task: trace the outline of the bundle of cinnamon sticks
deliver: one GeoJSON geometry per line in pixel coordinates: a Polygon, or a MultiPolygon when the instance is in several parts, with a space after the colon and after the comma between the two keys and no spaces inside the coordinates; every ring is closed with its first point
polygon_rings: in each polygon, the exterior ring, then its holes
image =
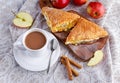
{"type": "Polygon", "coordinates": [[[79,74],[76,70],[71,67],[71,64],[80,69],[82,68],[82,66],[76,62],[72,60],[64,55],[60,57],[62,58],[60,59],[62,64],[64,64],[67,70],[69,79],[72,80],[73,79],[73,75],[76,76],[80,75],[79,74]]]}

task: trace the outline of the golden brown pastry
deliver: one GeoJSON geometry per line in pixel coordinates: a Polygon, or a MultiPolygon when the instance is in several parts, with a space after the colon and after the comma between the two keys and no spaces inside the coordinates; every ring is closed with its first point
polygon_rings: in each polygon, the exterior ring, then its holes
{"type": "Polygon", "coordinates": [[[84,43],[96,40],[100,38],[108,36],[108,32],[106,31],[102,28],[96,24],[81,17],[78,21],[76,25],[70,32],[66,40],[65,44],[75,44],[84,43]]]}
{"type": "Polygon", "coordinates": [[[71,29],[77,22],[79,17],[80,19],[80,16],[79,15],[64,11],[60,9],[53,8],[47,7],[43,7],[42,9],[42,13],[44,16],[46,20],[48,25],[50,28],[52,32],[56,32],[67,31],[69,29],[71,29]]]}

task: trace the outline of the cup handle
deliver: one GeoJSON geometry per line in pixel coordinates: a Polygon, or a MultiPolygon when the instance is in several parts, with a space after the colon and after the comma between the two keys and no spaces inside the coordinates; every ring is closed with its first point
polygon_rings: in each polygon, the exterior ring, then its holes
{"type": "Polygon", "coordinates": [[[21,42],[16,42],[15,41],[14,46],[16,46],[20,49],[26,51],[26,50],[21,42]]]}

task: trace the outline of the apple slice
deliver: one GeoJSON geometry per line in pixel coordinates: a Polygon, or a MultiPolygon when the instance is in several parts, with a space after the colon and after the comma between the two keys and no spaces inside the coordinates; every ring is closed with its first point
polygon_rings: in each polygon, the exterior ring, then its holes
{"type": "Polygon", "coordinates": [[[16,16],[13,21],[13,24],[18,27],[21,28],[28,28],[32,25],[33,21],[33,20],[32,16],[28,13],[24,12],[18,12],[20,13],[16,14],[16,16]]]}
{"type": "Polygon", "coordinates": [[[94,57],[90,59],[87,65],[89,66],[93,66],[98,64],[98,63],[102,61],[103,57],[103,52],[101,50],[98,50],[94,53],[94,57]]]}

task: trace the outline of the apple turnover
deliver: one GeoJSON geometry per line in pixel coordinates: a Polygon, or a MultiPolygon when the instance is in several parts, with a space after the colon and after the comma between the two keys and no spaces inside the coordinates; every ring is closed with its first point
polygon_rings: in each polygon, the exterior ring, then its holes
{"type": "Polygon", "coordinates": [[[42,9],[42,13],[44,16],[47,22],[47,24],[50,28],[52,32],[57,32],[66,31],[72,28],[77,22],[80,17],[79,15],[72,13],[64,11],[59,9],[47,7],[43,7],[42,9]]]}
{"type": "Polygon", "coordinates": [[[89,42],[102,38],[108,36],[108,32],[106,31],[102,28],[96,24],[88,20],[81,17],[78,21],[75,27],[72,29],[67,37],[65,44],[77,44],[89,42]]]}

